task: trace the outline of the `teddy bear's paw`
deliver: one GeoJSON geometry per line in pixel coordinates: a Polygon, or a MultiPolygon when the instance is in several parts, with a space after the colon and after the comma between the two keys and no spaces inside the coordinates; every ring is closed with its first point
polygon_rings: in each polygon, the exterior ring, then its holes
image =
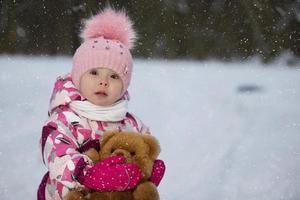
{"type": "Polygon", "coordinates": [[[114,200],[134,200],[133,197],[132,192],[130,191],[125,191],[123,192],[116,192],[112,193],[111,199],[114,200]]]}
{"type": "Polygon", "coordinates": [[[72,191],[68,193],[63,199],[64,200],[86,200],[86,199],[83,193],[78,191],[72,191]]]}
{"type": "Polygon", "coordinates": [[[148,181],[149,182],[145,182],[138,185],[136,189],[135,189],[133,193],[134,199],[135,200],[159,200],[159,196],[158,191],[156,187],[153,183],[148,181]]]}
{"type": "Polygon", "coordinates": [[[129,191],[127,192],[95,192],[91,193],[89,199],[87,200],[133,200],[133,197],[131,192],[129,191]]]}
{"type": "Polygon", "coordinates": [[[101,200],[99,199],[103,200],[101,199],[105,200],[109,200],[110,198],[109,199],[109,194],[104,192],[105,193],[97,192],[93,192],[89,194],[89,200],[101,200]]]}

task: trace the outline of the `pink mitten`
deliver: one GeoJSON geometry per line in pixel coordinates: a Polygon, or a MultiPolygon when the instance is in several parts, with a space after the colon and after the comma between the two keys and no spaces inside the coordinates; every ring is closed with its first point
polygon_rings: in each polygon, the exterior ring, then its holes
{"type": "Polygon", "coordinates": [[[82,175],[78,177],[78,181],[82,184],[88,188],[96,190],[102,192],[111,192],[122,191],[134,188],[140,181],[142,177],[140,168],[134,164],[125,164],[125,158],[121,156],[112,156],[98,163],[94,166],[92,168],[88,169],[86,175],[82,175]]]}
{"type": "Polygon", "coordinates": [[[150,181],[156,185],[157,186],[158,186],[162,179],[164,175],[165,171],[165,165],[163,161],[161,160],[155,160],[154,163],[151,176],[150,179],[150,181]]]}

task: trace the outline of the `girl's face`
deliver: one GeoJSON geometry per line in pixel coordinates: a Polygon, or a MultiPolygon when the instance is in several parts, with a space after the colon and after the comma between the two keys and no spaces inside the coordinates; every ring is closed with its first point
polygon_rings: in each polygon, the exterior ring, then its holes
{"type": "Polygon", "coordinates": [[[80,83],[80,91],[83,96],[89,101],[94,104],[100,106],[107,106],[111,105],[121,98],[123,86],[123,82],[116,72],[110,69],[104,68],[92,68],[86,72],[81,76],[80,83]]]}

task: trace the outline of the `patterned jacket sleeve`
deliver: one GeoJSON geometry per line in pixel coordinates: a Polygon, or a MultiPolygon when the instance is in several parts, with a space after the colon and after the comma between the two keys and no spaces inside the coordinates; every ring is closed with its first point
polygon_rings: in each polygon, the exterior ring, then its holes
{"type": "Polygon", "coordinates": [[[40,142],[41,147],[43,156],[43,160],[49,171],[49,177],[52,185],[56,185],[55,186],[54,190],[62,197],[68,192],[72,189],[77,188],[83,186],[76,180],[76,176],[80,173],[83,173],[82,170],[86,169],[92,165],[92,161],[86,156],[82,154],[78,151],[79,145],[76,139],[72,133],[71,126],[62,122],[59,118],[64,117],[62,113],[58,113],[54,112],[50,117],[43,128],[41,137],[40,142]]]}
{"type": "Polygon", "coordinates": [[[150,134],[150,130],[148,126],[146,126],[141,120],[140,124],[141,122],[140,131],[142,133],[146,133],[150,134]]]}
{"type": "Polygon", "coordinates": [[[143,133],[148,133],[149,135],[150,131],[149,127],[144,124],[137,116],[131,113],[128,113],[127,115],[132,122],[133,126],[135,126],[138,131],[138,132],[143,133]]]}

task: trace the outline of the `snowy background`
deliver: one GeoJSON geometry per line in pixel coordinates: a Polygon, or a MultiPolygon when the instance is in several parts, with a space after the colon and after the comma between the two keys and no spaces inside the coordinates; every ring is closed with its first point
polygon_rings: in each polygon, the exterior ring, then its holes
{"type": "MultiPolygon", "coordinates": [[[[167,169],[165,177],[159,188],[162,200],[175,200],[179,199],[194,200],[300,200],[300,69],[286,67],[285,62],[280,59],[270,65],[263,65],[254,59],[243,63],[236,62],[224,63],[215,61],[195,62],[190,61],[136,60],[132,83],[129,90],[131,95],[130,110],[142,119],[151,128],[152,134],[158,138],[162,147],[161,158],[166,161],[167,169]]],[[[49,99],[55,79],[58,75],[69,72],[71,64],[71,57],[12,57],[1,55],[0,60],[0,89],[1,93],[0,104],[0,200],[36,199],[36,190],[41,179],[46,170],[42,163],[38,143],[43,123],[46,119],[49,99]]]]}

